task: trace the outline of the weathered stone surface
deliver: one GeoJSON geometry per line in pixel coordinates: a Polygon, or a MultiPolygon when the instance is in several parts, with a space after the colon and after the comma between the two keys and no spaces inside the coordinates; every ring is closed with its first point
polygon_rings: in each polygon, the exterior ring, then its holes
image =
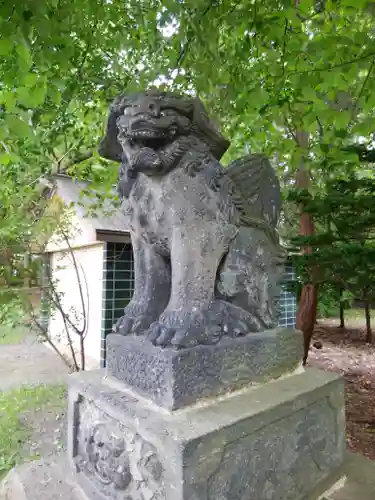
{"type": "Polygon", "coordinates": [[[375,497],[375,462],[361,455],[347,451],[344,464],[337,472],[330,477],[324,492],[323,490],[313,492],[308,498],[308,500],[373,500],[375,497]]]}
{"type": "Polygon", "coordinates": [[[84,496],[81,489],[74,483],[73,475],[68,466],[67,456],[54,457],[51,461],[43,459],[29,463],[24,464],[13,469],[6,477],[0,485],[0,500],[91,500],[84,496]]]}
{"type": "MultiPolygon", "coordinates": [[[[13,469],[0,486],[0,500],[89,500],[79,487],[72,485],[71,480],[71,475],[67,468],[66,455],[56,458],[53,463],[43,460],[22,465],[13,469]]],[[[358,455],[347,453],[343,466],[335,473],[331,475],[325,483],[328,491],[322,493],[323,489],[319,488],[320,492],[308,496],[308,500],[373,500],[375,489],[375,462],[358,455]]],[[[276,494],[271,500],[284,500],[276,494]]],[[[264,500],[254,497],[250,500],[264,500]]]]}
{"type": "Polygon", "coordinates": [[[144,335],[155,345],[187,348],[200,344],[214,344],[222,337],[237,337],[276,327],[278,323],[277,301],[280,289],[284,257],[276,229],[280,211],[281,196],[278,178],[268,159],[262,155],[248,155],[223,168],[219,161],[229,144],[212,123],[199,99],[162,92],[148,91],[119,97],[111,106],[106,134],[99,151],[102,156],[119,162],[119,192],[131,235],[134,256],[135,284],[133,297],[116,326],[116,331],[125,335],[144,335]]]}
{"type": "Polygon", "coordinates": [[[90,372],[73,376],[69,393],[70,405],[69,457],[77,472],[78,481],[90,499],[131,500],[301,500],[343,464],[345,445],[344,401],[342,380],[335,375],[312,370],[297,374],[198,405],[174,412],[164,410],[124,389],[122,384],[105,378],[101,372],[90,372]],[[121,479],[115,488],[114,476],[121,479]]]}
{"type": "Polygon", "coordinates": [[[296,369],[302,357],[303,344],[301,332],[290,329],[276,329],[250,335],[239,339],[223,339],[214,346],[199,346],[185,350],[161,349],[152,345],[142,337],[126,336],[112,334],[107,337],[107,374],[125,383],[143,396],[168,409],[178,409],[206,398],[211,398],[224,393],[240,389],[247,385],[266,381],[296,369]]]}

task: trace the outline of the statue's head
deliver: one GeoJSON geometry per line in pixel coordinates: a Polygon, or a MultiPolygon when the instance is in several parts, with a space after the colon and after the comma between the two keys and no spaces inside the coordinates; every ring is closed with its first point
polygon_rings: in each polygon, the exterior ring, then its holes
{"type": "Polygon", "coordinates": [[[199,99],[165,92],[148,91],[119,97],[112,104],[109,115],[106,135],[100,146],[99,153],[105,158],[116,161],[120,160],[124,145],[133,143],[157,149],[162,147],[182,136],[193,135],[205,142],[209,147],[214,157],[220,159],[229,146],[229,142],[222,136],[209,118],[203,105],[199,99]]]}

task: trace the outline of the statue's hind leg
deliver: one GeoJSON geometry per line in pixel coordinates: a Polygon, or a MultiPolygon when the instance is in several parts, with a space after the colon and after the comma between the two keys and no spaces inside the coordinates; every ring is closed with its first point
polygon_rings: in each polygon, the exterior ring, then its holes
{"type": "Polygon", "coordinates": [[[219,318],[222,329],[222,335],[234,338],[244,336],[248,334],[264,330],[266,327],[262,321],[257,316],[234,304],[226,300],[216,299],[212,304],[211,308],[215,315],[219,318]]]}
{"type": "Polygon", "coordinates": [[[228,306],[224,306],[225,315],[233,328],[236,322],[236,314],[240,325],[244,322],[247,312],[247,321],[249,332],[267,329],[277,326],[278,314],[277,308],[280,288],[279,284],[283,270],[283,253],[278,243],[271,240],[263,230],[256,228],[242,227],[232,243],[228,253],[220,267],[216,283],[216,297],[240,309],[232,309],[228,306]]]}

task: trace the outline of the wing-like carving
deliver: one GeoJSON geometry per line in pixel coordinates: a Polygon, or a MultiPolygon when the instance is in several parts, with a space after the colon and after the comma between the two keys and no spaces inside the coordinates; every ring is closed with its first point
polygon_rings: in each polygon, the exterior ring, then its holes
{"type": "Polygon", "coordinates": [[[232,162],[224,171],[224,176],[229,177],[233,184],[234,189],[233,198],[237,207],[241,214],[241,222],[245,225],[250,225],[258,220],[267,222],[272,228],[276,228],[280,214],[281,200],[280,186],[277,176],[268,159],[263,154],[254,154],[245,156],[232,162]]]}

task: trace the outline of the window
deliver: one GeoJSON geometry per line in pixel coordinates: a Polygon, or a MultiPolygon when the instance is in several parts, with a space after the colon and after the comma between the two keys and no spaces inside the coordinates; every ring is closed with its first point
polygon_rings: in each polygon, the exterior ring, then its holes
{"type": "Polygon", "coordinates": [[[284,327],[288,327],[295,328],[297,307],[296,297],[294,293],[288,290],[288,284],[296,280],[295,272],[291,264],[287,263],[285,267],[285,276],[283,282],[279,305],[280,314],[279,321],[279,326],[284,327]]]}
{"type": "Polygon", "coordinates": [[[134,266],[132,249],[130,244],[116,243],[106,242],[104,253],[103,276],[103,293],[102,312],[101,359],[103,367],[105,363],[105,338],[112,330],[113,326],[116,322],[123,314],[124,307],[129,303],[132,297],[134,289],[134,266]]]}

